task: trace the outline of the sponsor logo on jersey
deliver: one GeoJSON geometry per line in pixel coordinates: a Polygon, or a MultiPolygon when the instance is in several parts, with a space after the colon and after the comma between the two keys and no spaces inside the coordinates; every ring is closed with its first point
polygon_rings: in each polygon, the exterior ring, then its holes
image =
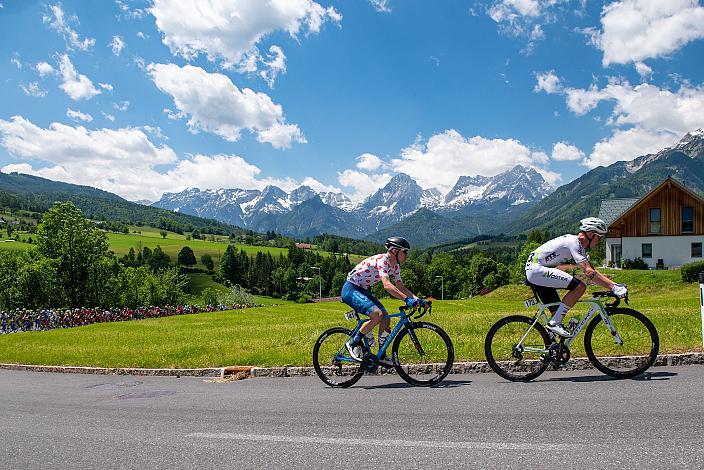
{"type": "Polygon", "coordinates": [[[545,257],[545,262],[548,263],[557,257],[559,255],[555,252],[553,252],[551,253],[545,257]]]}
{"type": "Polygon", "coordinates": [[[544,277],[564,281],[569,281],[568,277],[561,276],[555,273],[551,272],[546,272],[542,273],[543,278],[544,277]]]}

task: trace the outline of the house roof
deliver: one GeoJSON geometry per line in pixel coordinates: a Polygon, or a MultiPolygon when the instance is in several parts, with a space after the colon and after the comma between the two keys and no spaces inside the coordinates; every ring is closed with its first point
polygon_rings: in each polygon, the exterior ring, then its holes
{"type": "Polygon", "coordinates": [[[658,192],[666,186],[673,185],[679,189],[690,195],[703,204],[704,204],[704,198],[691,190],[670,176],[669,176],[656,187],[637,200],[632,205],[610,222],[607,221],[607,226],[611,225],[617,221],[622,219],[637,208],[640,205],[649,199],[650,197],[658,192]]]}
{"type": "Polygon", "coordinates": [[[611,199],[606,199],[601,201],[598,217],[599,218],[605,221],[606,225],[608,226],[614,221],[619,218],[620,215],[624,213],[637,202],[640,198],[615,198],[611,199]]]}

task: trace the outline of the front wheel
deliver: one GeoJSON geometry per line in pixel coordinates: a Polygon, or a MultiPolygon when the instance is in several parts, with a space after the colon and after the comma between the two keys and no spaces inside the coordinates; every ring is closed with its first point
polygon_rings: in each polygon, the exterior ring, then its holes
{"type": "Polygon", "coordinates": [[[513,315],[501,319],[492,326],[487,334],[485,341],[485,353],[488,364],[499,376],[511,381],[530,381],[542,374],[548,366],[549,362],[547,359],[548,349],[551,342],[548,334],[542,325],[528,317],[520,315],[513,315]]]}
{"type": "Polygon", "coordinates": [[[652,322],[640,312],[626,308],[613,308],[606,311],[622,343],[620,345],[600,316],[591,321],[585,332],[585,351],[591,363],[603,373],[616,378],[631,378],[645,371],[655,362],[659,349],[659,337],[656,329],[652,322]]]}
{"type": "Polygon", "coordinates": [[[416,322],[408,324],[398,335],[392,347],[392,355],[395,369],[402,379],[415,386],[432,386],[438,384],[450,373],[454,360],[454,348],[451,340],[445,331],[435,324],[427,322],[416,322]]]}
{"type": "Polygon", "coordinates": [[[352,385],[358,381],[362,376],[364,372],[362,368],[362,364],[353,360],[346,348],[345,344],[350,338],[352,331],[342,327],[336,327],[325,331],[320,336],[316,341],[313,350],[313,365],[316,373],[323,382],[332,387],[344,388],[352,385]]]}

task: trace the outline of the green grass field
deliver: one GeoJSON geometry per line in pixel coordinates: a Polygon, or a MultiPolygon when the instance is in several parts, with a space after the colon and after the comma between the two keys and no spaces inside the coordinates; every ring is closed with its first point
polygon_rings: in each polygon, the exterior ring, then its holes
{"type": "MultiPolygon", "coordinates": [[[[296,304],[268,299],[257,299],[268,306],[252,309],[108,324],[99,324],[70,329],[41,332],[18,333],[0,336],[0,362],[11,363],[120,367],[208,367],[236,365],[275,366],[310,365],[313,343],[321,332],[330,327],[340,325],[353,326],[342,316],[348,309],[342,303],[296,304]]],[[[660,353],[668,353],[701,350],[701,325],[698,284],[681,283],[679,271],[614,271],[609,273],[616,281],[630,284],[631,307],[644,313],[655,323],[660,335],[660,353]]],[[[484,360],[483,343],[485,334],[494,322],[505,315],[532,312],[523,308],[523,300],[532,295],[525,286],[506,286],[486,296],[465,300],[435,302],[432,316],[424,318],[443,327],[453,339],[457,361],[484,360]]],[[[578,338],[573,346],[573,357],[583,356],[582,338],[578,338]]],[[[386,298],[384,302],[391,312],[400,303],[386,298]]],[[[577,307],[572,312],[580,313],[577,307]]]]}

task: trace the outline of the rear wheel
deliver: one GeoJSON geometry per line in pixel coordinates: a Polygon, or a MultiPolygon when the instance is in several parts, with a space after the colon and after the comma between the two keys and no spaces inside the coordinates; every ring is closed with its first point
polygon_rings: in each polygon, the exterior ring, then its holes
{"type": "Polygon", "coordinates": [[[362,364],[353,360],[346,348],[345,344],[350,338],[352,331],[342,327],[335,327],[323,332],[316,342],[313,349],[313,364],[315,371],[319,378],[329,386],[343,388],[351,386],[359,380],[363,374],[362,364]]]}
{"type": "Polygon", "coordinates": [[[427,322],[415,322],[408,324],[398,335],[392,347],[392,355],[395,368],[400,377],[407,382],[416,386],[432,386],[442,381],[450,373],[454,360],[454,348],[451,340],[447,333],[438,326],[427,322]]]}
{"type": "Polygon", "coordinates": [[[652,322],[640,312],[626,308],[614,308],[605,310],[623,343],[619,346],[608,327],[599,315],[589,323],[585,332],[585,351],[589,359],[596,368],[605,374],[618,378],[631,378],[645,371],[655,362],[659,349],[659,337],[656,329],[652,322]]]}
{"type": "Polygon", "coordinates": [[[534,320],[528,317],[519,315],[513,315],[501,319],[492,326],[487,334],[485,341],[485,354],[489,365],[499,376],[512,381],[530,381],[543,373],[548,366],[549,362],[546,358],[548,349],[551,342],[548,334],[542,325],[538,323],[533,324],[534,320]]]}

